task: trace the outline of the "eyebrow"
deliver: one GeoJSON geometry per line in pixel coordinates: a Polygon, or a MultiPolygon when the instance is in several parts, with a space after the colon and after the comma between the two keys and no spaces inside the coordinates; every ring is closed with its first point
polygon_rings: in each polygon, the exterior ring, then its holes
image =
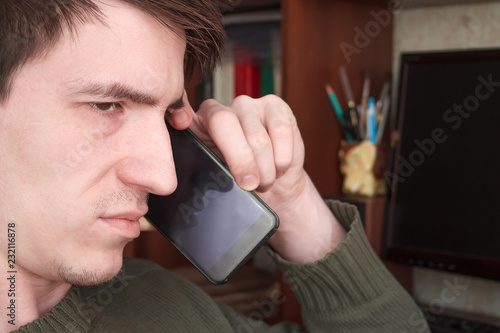
{"type": "Polygon", "coordinates": [[[114,83],[110,85],[92,82],[81,87],[77,88],[77,94],[87,94],[101,97],[102,98],[110,98],[118,100],[129,100],[133,102],[133,103],[151,106],[158,106],[160,103],[158,98],[154,96],[119,83],[114,83]]]}

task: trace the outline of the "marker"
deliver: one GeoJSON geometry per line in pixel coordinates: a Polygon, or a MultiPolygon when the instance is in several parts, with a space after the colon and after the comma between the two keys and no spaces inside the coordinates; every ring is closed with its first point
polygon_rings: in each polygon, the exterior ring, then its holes
{"type": "Polygon", "coordinates": [[[375,143],[376,141],[376,108],[375,99],[372,97],[370,97],[368,102],[367,115],[367,124],[366,128],[367,138],[370,142],[375,143]]]}
{"type": "Polygon", "coordinates": [[[331,103],[335,111],[342,130],[348,142],[352,142],[353,140],[352,136],[350,134],[346,129],[346,124],[345,126],[344,120],[343,111],[332,87],[328,84],[325,87],[327,93],[331,103]]]}
{"type": "Polygon", "coordinates": [[[348,102],[349,103],[353,103],[354,105],[354,99],[352,91],[346,69],[344,66],[340,66],[339,71],[341,81],[345,96],[348,102]]]}

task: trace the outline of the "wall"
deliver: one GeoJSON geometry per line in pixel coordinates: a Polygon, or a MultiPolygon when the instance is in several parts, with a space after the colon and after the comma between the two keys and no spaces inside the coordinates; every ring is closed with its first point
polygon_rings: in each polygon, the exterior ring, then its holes
{"type": "MultiPolygon", "coordinates": [[[[394,14],[393,67],[393,73],[397,74],[399,67],[399,54],[404,51],[412,51],[500,47],[500,2],[483,3],[403,9],[394,14]]],[[[431,305],[431,310],[437,312],[448,309],[465,311],[489,316],[500,319],[500,283],[486,280],[416,268],[413,275],[414,281],[414,294],[418,302],[431,305]]]]}
{"type": "Polygon", "coordinates": [[[395,13],[394,18],[393,53],[395,61],[393,65],[398,66],[398,54],[403,51],[437,50],[448,49],[459,49],[489,47],[500,47],[500,2],[485,3],[449,6],[440,6],[420,8],[403,9],[395,13]]]}

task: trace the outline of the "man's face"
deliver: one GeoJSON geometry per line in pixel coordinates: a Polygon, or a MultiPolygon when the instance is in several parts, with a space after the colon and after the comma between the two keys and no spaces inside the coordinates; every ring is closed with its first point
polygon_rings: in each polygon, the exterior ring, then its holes
{"type": "MultiPolygon", "coordinates": [[[[123,247],[140,233],[137,220],[147,211],[147,196],[148,192],[165,195],[175,190],[176,182],[168,135],[164,123],[164,114],[167,108],[173,109],[181,107],[183,91],[183,59],[185,48],[185,39],[162,27],[152,18],[140,11],[116,2],[107,1],[102,6],[107,27],[99,23],[90,23],[78,26],[76,35],[64,35],[53,50],[45,57],[26,64],[17,74],[8,101],[0,106],[0,210],[1,234],[5,234],[9,222],[16,223],[17,268],[37,275],[43,279],[60,280],[75,284],[94,284],[112,278],[121,269],[123,247]]],[[[7,246],[2,245],[1,256],[5,258],[7,246]]]]}

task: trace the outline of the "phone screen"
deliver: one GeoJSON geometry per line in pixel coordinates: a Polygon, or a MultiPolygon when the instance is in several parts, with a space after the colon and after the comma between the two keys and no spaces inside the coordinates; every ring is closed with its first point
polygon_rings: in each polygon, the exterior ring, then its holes
{"type": "Polygon", "coordinates": [[[255,194],[242,190],[235,182],[225,165],[188,130],[179,132],[168,125],[178,181],[177,189],[170,195],[165,197],[152,195],[149,200],[149,211],[146,217],[166,237],[213,283],[222,283],[256,251],[272,234],[277,229],[278,218],[255,194]]]}

